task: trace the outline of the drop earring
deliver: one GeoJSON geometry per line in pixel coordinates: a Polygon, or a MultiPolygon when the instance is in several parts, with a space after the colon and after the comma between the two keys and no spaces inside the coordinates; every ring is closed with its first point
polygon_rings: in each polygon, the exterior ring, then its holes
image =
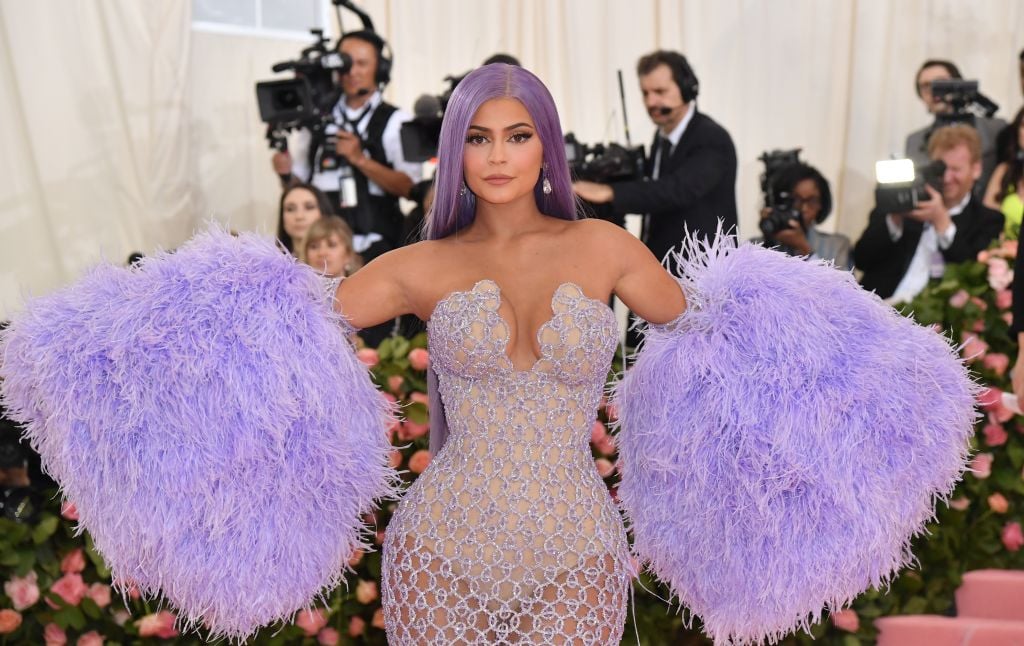
{"type": "Polygon", "coordinates": [[[463,180],[460,188],[458,192],[460,196],[465,196],[467,192],[468,189],[466,184],[464,180],[463,180]]]}
{"type": "Polygon", "coordinates": [[[546,167],[542,169],[542,173],[543,177],[542,184],[542,192],[546,195],[550,195],[552,192],[552,187],[546,173],[546,167]]]}

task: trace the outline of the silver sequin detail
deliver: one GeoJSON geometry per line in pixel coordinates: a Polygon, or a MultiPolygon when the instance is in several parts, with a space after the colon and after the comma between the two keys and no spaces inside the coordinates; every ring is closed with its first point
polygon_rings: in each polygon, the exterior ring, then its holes
{"type": "Polygon", "coordinates": [[[552,296],[552,318],[537,331],[541,357],[529,370],[516,370],[507,355],[509,324],[500,316],[501,294],[496,282],[484,279],[467,291],[454,292],[439,302],[428,325],[432,365],[436,368],[450,432],[444,448],[408,491],[390,522],[384,542],[383,605],[389,645],[457,644],[619,644],[623,630],[630,580],[629,550],[621,517],[594,465],[588,441],[618,336],[612,311],[571,283],[563,283],[552,296]]]}

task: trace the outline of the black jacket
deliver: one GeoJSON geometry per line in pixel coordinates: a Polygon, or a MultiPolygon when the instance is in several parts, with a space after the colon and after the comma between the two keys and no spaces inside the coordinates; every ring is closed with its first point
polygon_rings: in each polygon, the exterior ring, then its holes
{"type": "MultiPolygon", "coordinates": [[[[854,265],[864,272],[860,283],[867,289],[875,291],[882,299],[892,296],[909,267],[915,253],[923,231],[923,223],[906,217],[903,221],[903,235],[893,243],[886,222],[886,214],[874,209],[869,218],[869,224],[854,248],[854,265]]],[[[976,198],[972,198],[964,210],[953,218],[957,230],[950,248],[941,251],[946,263],[957,263],[975,259],[978,253],[988,247],[990,243],[998,237],[1003,228],[1004,216],[1000,213],[984,206],[976,198]]]]}
{"type": "MultiPolygon", "coordinates": [[[[702,237],[713,238],[721,218],[725,230],[734,233],[737,225],[735,190],[737,159],[733,142],[725,129],[703,113],[695,112],[669,159],[660,179],[617,183],[613,185],[614,193],[613,208],[618,213],[650,214],[642,238],[659,260],[672,248],[678,246],[684,236],[684,226],[702,237]]],[[[648,177],[652,174],[653,154],[650,154],[645,171],[648,177]]]]}

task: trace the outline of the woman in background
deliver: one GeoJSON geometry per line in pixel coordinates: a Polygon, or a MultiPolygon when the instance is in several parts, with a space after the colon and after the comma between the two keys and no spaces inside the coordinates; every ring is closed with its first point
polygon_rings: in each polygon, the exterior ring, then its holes
{"type": "Polygon", "coordinates": [[[277,239],[288,252],[298,256],[301,261],[304,247],[302,243],[310,226],[322,217],[333,214],[330,203],[322,191],[309,184],[296,184],[289,187],[282,193],[279,204],[279,213],[277,231],[277,239]]]}
{"type": "Polygon", "coordinates": [[[1024,215],[1024,141],[1024,107],[1017,114],[1009,127],[1008,149],[1002,152],[1005,160],[997,165],[988,184],[983,202],[988,207],[1002,212],[1005,218],[1005,233],[1013,238],[1017,238],[1024,215]]]}
{"type": "Polygon", "coordinates": [[[306,263],[331,278],[345,277],[350,275],[362,265],[360,256],[354,251],[353,232],[346,222],[337,216],[326,216],[314,222],[306,233],[303,253],[306,263]]]}

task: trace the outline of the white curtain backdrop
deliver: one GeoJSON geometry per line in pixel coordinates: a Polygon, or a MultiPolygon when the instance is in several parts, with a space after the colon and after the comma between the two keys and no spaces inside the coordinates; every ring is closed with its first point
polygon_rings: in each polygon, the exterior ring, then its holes
{"type": "MultiPolygon", "coordinates": [[[[927,57],[951,58],[1001,106],[1000,116],[1009,119],[1022,103],[1016,56],[1024,44],[1024,4],[1018,0],[636,0],[429,0],[359,0],[395,51],[395,68],[387,99],[408,109],[419,94],[442,92],[444,75],[464,73],[498,50],[515,55],[548,84],[558,104],[565,129],[585,142],[625,141],[615,70],[623,70],[632,141],[647,144],[654,131],[642,107],[634,71],[636,58],[656,48],[678,49],[688,56],[701,82],[700,108],[730,130],[739,154],[738,196],[741,236],[755,236],[761,151],[802,146],[804,158],[831,179],[838,207],[825,227],[858,237],[873,200],[873,161],[902,151],[904,135],[930,121],[913,89],[915,68],[927,57]]],[[[11,315],[25,295],[44,293],[70,281],[102,257],[122,261],[130,252],[177,246],[205,221],[213,218],[235,229],[274,232],[279,192],[256,109],[253,83],[272,77],[270,64],[294,57],[308,41],[192,30],[189,0],[0,0],[0,293],[0,318],[11,315]]],[[[343,13],[346,30],[360,26],[354,14],[343,13]]]]}

